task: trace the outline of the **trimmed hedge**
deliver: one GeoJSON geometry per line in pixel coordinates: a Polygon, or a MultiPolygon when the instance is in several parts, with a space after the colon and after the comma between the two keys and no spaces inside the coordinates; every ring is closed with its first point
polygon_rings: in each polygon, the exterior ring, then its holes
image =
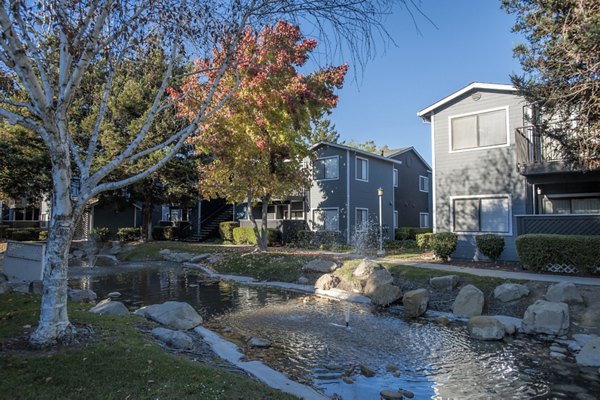
{"type": "Polygon", "coordinates": [[[424,233],[420,234],[417,234],[416,237],[416,246],[423,250],[430,250],[431,248],[431,238],[433,234],[434,233],[424,233]]]}
{"type": "Polygon", "coordinates": [[[121,242],[126,242],[139,240],[141,236],[141,229],[138,227],[121,227],[123,228],[119,228],[117,232],[117,236],[121,242]]]}
{"type": "Polygon", "coordinates": [[[395,230],[395,240],[416,240],[416,236],[419,234],[430,233],[433,231],[429,228],[404,227],[400,227],[395,230]]]}
{"type": "Polygon", "coordinates": [[[446,262],[451,255],[456,249],[457,245],[457,235],[453,233],[447,232],[441,232],[432,234],[430,241],[432,251],[436,257],[446,262]]]}
{"type": "Polygon", "coordinates": [[[49,234],[48,230],[42,230],[39,232],[38,239],[40,241],[47,241],[48,239],[48,234],[49,234]]]}
{"type": "MultiPolygon", "coordinates": [[[[233,229],[233,238],[235,244],[249,244],[256,245],[257,242],[253,227],[237,227],[233,229]]],[[[279,232],[276,230],[271,228],[267,228],[267,245],[271,245],[277,242],[279,238],[279,232]]]]}
{"type": "Polygon", "coordinates": [[[42,229],[38,228],[7,228],[5,231],[7,239],[18,241],[39,241],[39,235],[42,229]]]}
{"type": "Polygon", "coordinates": [[[107,242],[110,238],[110,231],[108,227],[95,227],[97,228],[93,228],[91,232],[91,236],[96,240],[100,242],[107,242]]]}
{"type": "Polygon", "coordinates": [[[152,231],[152,238],[155,240],[174,240],[176,239],[175,228],[172,226],[153,226],[152,231]]]}
{"type": "Polygon", "coordinates": [[[221,222],[219,225],[219,234],[221,238],[225,241],[232,242],[234,242],[233,230],[241,225],[236,221],[224,221],[226,222],[221,222]]]}
{"type": "Polygon", "coordinates": [[[482,254],[494,261],[498,259],[504,250],[505,242],[503,237],[498,235],[492,234],[483,234],[475,237],[477,247],[482,254]]]}
{"type": "Polygon", "coordinates": [[[522,264],[528,269],[535,271],[539,271],[544,269],[550,264],[568,264],[590,273],[595,273],[600,264],[600,236],[541,234],[526,234],[517,237],[516,242],[517,253],[522,264]]]}

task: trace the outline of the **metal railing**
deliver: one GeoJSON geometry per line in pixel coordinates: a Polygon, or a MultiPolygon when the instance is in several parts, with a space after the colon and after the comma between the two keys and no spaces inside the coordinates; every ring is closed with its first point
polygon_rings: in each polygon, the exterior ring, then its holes
{"type": "Polygon", "coordinates": [[[515,136],[517,156],[517,161],[518,167],[524,166],[528,164],[543,163],[555,161],[560,161],[563,159],[561,150],[561,146],[559,142],[545,134],[539,126],[532,125],[516,128],[515,136]]]}

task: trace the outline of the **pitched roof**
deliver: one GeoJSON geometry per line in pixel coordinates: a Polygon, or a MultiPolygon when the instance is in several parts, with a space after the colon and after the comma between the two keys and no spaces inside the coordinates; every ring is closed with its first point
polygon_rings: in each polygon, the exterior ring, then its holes
{"type": "Polygon", "coordinates": [[[386,156],[386,157],[390,158],[395,156],[400,155],[409,151],[413,151],[416,156],[417,156],[430,172],[431,172],[431,168],[429,165],[415,148],[411,146],[412,147],[407,147],[401,148],[390,150],[390,154],[386,156]],[[393,150],[395,150],[396,151],[392,153],[393,150]]]}
{"type": "Polygon", "coordinates": [[[513,85],[507,84],[484,83],[480,82],[472,82],[472,83],[453,93],[445,97],[433,104],[418,112],[417,111],[417,116],[421,117],[425,122],[430,122],[432,112],[443,105],[468,92],[472,90],[494,90],[514,92],[517,90],[513,85]]]}
{"type": "Polygon", "coordinates": [[[397,160],[392,159],[375,153],[373,153],[352,147],[340,144],[327,142],[318,142],[310,147],[311,151],[322,145],[325,145],[338,148],[345,150],[348,150],[370,157],[398,164],[402,164],[402,162],[397,160]]]}
{"type": "Polygon", "coordinates": [[[384,151],[383,154],[384,157],[388,157],[398,154],[396,153],[401,153],[410,148],[411,147],[398,147],[400,148],[389,149],[384,151]]]}

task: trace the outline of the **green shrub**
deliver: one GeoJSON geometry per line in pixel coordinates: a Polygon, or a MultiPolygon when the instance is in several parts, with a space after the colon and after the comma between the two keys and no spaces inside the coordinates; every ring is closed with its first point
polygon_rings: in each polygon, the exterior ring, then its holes
{"type": "Polygon", "coordinates": [[[154,240],[175,240],[176,238],[176,231],[175,227],[171,226],[153,226],[151,235],[154,240]]]}
{"type": "MultiPolygon", "coordinates": [[[[256,245],[257,242],[253,227],[237,227],[233,229],[233,240],[235,244],[247,244],[256,245]]],[[[279,231],[271,228],[267,228],[267,245],[271,245],[279,241],[279,231]]]]}
{"type": "Polygon", "coordinates": [[[219,225],[219,233],[221,238],[225,241],[232,242],[234,241],[233,232],[234,228],[239,227],[239,222],[233,221],[227,221],[225,222],[221,222],[219,225]]]}
{"type": "Polygon", "coordinates": [[[126,242],[139,240],[141,235],[141,231],[139,227],[121,227],[123,228],[119,228],[117,232],[117,236],[121,242],[126,242]]]}
{"type": "Polygon", "coordinates": [[[482,254],[494,261],[498,259],[504,250],[505,242],[503,237],[498,235],[492,234],[486,234],[480,235],[475,238],[477,247],[482,254]]]}
{"type": "Polygon", "coordinates": [[[108,227],[96,227],[91,230],[91,237],[100,242],[107,242],[110,238],[110,231],[108,227]]]}
{"type": "Polygon", "coordinates": [[[47,241],[48,239],[48,230],[41,230],[38,235],[38,240],[41,241],[47,241]]]}
{"type": "Polygon", "coordinates": [[[457,235],[453,233],[447,232],[441,232],[432,234],[430,241],[431,248],[435,256],[443,261],[447,261],[451,254],[456,250],[457,242],[457,235]]]}
{"type": "Polygon", "coordinates": [[[35,241],[39,240],[39,235],[42,230],[39,228],[8,228],[5,230],[7,239],[19,241],[35,241]]]}
{"type": "Polygon", "coordinates": [[[416,246],[423,250],[431,250],[431,238],[433,234],[433,233],[428,232],[430,233],[425,233],[417,234],[416,237],[416,246]]]}
{"type": "Polygon", "coordinates": [[[416,235],[426,233],[430,233],[433,231],[429,228],[404,227],[400,227],[395,230],[395,240],[416,240],[416,235]]]}
{"type": "Polygon", "coordinates": [[[0,239],[5,239],[7,234],[6,231],[11,227],[8,225],[0,225],[0,239]]]}
{"type": "Polygon", "coordinates": [[[539,271],[544,269],[550,264],[563,264],[572,265],[580,269],[593,274],[600,265],[600,235],[591,236],[577,235],[533,234],[527,234],[517,237],[516,242],[517,253],[522,264],[527,268],[534,271],[539,271]]]}

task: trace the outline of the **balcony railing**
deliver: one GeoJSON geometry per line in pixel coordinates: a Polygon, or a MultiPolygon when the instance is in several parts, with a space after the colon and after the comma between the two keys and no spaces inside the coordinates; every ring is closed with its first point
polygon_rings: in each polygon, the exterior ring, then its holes
{"type": "Polygon", "coordinates": [[[543,133],[541,128],[533,125],[516,128],[515,141],[516,139],[517,164],[517,168],[522,171],[532,164],[540,164],[557,161],[562,161],[561,145],[554,139],[543,133]]]}

